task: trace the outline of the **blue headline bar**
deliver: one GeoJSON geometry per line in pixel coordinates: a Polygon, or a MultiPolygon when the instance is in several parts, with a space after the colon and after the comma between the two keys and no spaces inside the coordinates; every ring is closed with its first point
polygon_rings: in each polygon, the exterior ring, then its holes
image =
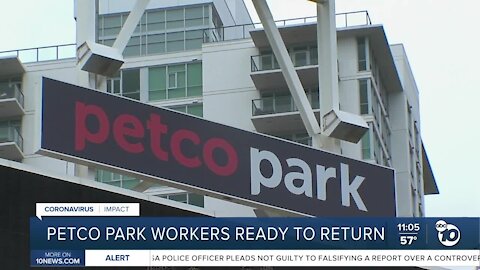
{"type": "Polygon", "coordinates": [[[59,218],[47,217],[42,220],[30,218],[30,230],[31,250],[75,250],[98,249],[197,249],[222,249],[226,250],[245,249],[299,249],[303,250],[314,249],[419,249],[461,249],[465,250],[480,249],[480,218],[357,218],[353,219],[339,218],[334,219],[314,218],[141,218],[124,217],[120,218],[86,217],[59,218]]]}

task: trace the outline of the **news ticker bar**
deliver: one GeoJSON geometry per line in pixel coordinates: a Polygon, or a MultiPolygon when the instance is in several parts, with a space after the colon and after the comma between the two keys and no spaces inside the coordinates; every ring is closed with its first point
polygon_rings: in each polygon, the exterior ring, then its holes
{"type": "Polygon", "coordinates": [[[228,266],[256,267],[261,266],[282,266],[286,267],[303,266],[392,266],[480,266],[480,252],[476,250],[374,250],[96,250],[74,251],[38,251],[32,251],[31,265],[36,267],[69,266],[102,267],[120,267],[135,266],[139,267],[156,266],[170,267],[207,266],[223,267],[228,266]]]}

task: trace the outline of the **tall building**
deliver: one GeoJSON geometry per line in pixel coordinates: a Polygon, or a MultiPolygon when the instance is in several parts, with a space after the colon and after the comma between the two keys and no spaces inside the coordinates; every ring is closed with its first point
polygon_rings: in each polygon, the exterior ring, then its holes
{"type": "MultiPolygon", "coordinates": [[[[190,0],[174,1],[152,0],[130,39],[123,53],[126,62],[118,73],[108,78],[96,77],[97,89],[153,105],[172,109],[245,130],[258,132],[308,145],[312,143],[304,127],[263,29],[253,24],[243,0],[190,0]]],[[[372,24],[366,11],[337,15],[338,57],[338,79],[341,110],[362,116],[369,126],[369,130],[359,143],[340,142],[342,155],[395,169],[396,183],[397,212],[399,216],[425,216],[424,195],[439,193],[422,141],[419,109],[418,90],[403,46],[389,44],[382,26],[372,24]]],[[[47,77],[78,85],[80,71],[77,67],[76,48],[83,45],[75,44],[0,53],[0,158],[13,160],[61,174],[74,175],[76,164],[39,155],[34,152],[38,136],[38,108],[42,77],[47,77]]],[[[191,205],[191,209],[205,208],[218,216],[256,216],[254,208],[161,185],[148,185],[140,179],[103,168],[89,167],[90,179],[191,205]]],[[[315,17],[281,22],[280,31],[315,114],[319,118],[318,60],[315,17]]],[[[111,47],[125,22],[134,3],[127,1],[99,0],[96,18],[95,36],[98,43],[111,47]]]]}

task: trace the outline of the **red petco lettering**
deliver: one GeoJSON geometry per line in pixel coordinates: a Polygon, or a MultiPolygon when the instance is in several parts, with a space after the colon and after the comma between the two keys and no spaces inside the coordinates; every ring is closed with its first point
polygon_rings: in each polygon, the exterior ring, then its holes
{"type": "Polygon", "coordinates": [[[101,144],[107,141],[112,133],[114,140],[119,147],[127,153],[135,154],[144,153],[146,145],[142,142],[148,132],[150,140],[149,147],[156,158],[162,161],[169,161],[170,155],[181,165],[188,168],[197,168],[205,164],[208,169],[217,175],[222,176],[230,176],[236,172],[238,165],[238,156],[234,147],[227,140],[220,138],[209,138],[204,143],[197,133],[191,130],[185,129],[174,130],[171,136],[169,144],[171,153],[161,147],[162,138],[169,132],[169,127],[161,121],[161,116],[156,114],[152,113],[144,125],[138,117],[130,114],[121,114],[111,121],[104,110],[100,107],[96,105],[91,105],[80,102],[76,102],[75,111],[75,151],[83,151],[86,147],[87,143],[94,144],[101,144]],[[202,147],[202,156],[188,156],[183,152],[181,147],[184,142],[188,142],[189,146],[194,147],[202,147]],[[216,162],[214,158],[214,151],[218,149],[222,151],[227,155],[227,162],[223,165],[216,162]],[[98,122],[98,130],[94,131],[88,129],[87,124],[87,118],[94,117],[98,122]]]}

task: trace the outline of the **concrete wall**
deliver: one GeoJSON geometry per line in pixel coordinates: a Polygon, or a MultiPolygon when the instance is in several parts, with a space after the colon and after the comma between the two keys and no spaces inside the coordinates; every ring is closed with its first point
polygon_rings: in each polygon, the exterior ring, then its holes
{"type": "Polygon", "coordinates": [[[204,117],[210,120],[247,130],[253,131],[254,129],[251,119],[252,115],[252,107],[251,103],[253,99],[259,98],[259,93],[256,89],[250,77],[250,57],[258,53],[251,40],[248,39],[235,42],[229,42],[205,44],[203,48],[203,57],[204,117]]]}
{"type": "MultiPolygon", "coordinates": [[[[248,39],[233,42],[229,42],[205,44],[203,47],[203,89],[204,111],[204,118],[216,122],[232,126],[253,132],[254,128],[251,120],[252,114],[251,103],[253,99],[259,98],[259,93],[256,89],[250,77],[250,56],[258,54],[257,50],[254,46],[252,41],[248,39]]],[[[214,199],[207,197],[205,200],[205,208],[213,211],[220,216],[254,216],[252,208],[214,199]]]]}
{"type": "Polygon", "coordinates": [[[40,119],[38,109],[41,102],[41,97],[42,77],[46,77],[74,84],[77,84],[76,67],[75,69],[76,62],[75,58],[70,60],[52,61],[48,62],[34,63],[25,65],[26,72],[23,78],[23,92],[25,96],[25,114],[22,121],[22,135],[24,139],[24,153],[25,157],[22,163],[40,167],[48,171],[64,174],[73,175],[73,164],[63,161],[35,154],[40,137],[39,129],[40,127],[40,119]]]}
{"type": "MultiPolygon", "coordinates": [[[[403,157],[403,162],[411,162],[415,164],[413,173],[413,179],[410,173],[410,163],[406,164],[408,173],[405,173],[401,179],[406,182],[408,178],[410,190],[414,190],[417,196],[413,197],[411,214],[416,215],[424,214],[424,193],[423,188],[424,184],[423,175],[423,170],[420,170],[420,177],[416,171],[416,163],[420,164],[421,169],[423,166],[422,149],[417,148],[415,141],[418,140],[421,142],[421,129],[419,93],[412,70],[407,57],[406,52],[402,44],[391,45],[391,50],[403,89],[403,105],[405,113],[405,121],[403,124],[406,141],[406,146],[404,149],[405,153],[399,159],[403,157]],[[407,106],[410,105],[412,122],[409,122],[407,106]],[[408,131],[409,127],[412,132],[412,137],[411,139],[408,131]],[[415,134],[414,126],[416,127],[419,133],[415,134]],[[412,154],[410,149],[413,145],[414,149],[412,154]]],[[[407,189],[406,183],[404,189],[407,189]]]]}
{"type": "Polygon", "coordinates": [[[392,130],[391,139],[392,164],[395,169],[397,206],[397,216],[413,216],[413,204],[411,189],[411,177],[409,169],[409,161],[410,155],[409,150],[407,122],[407,111],[406,98],[403,92],[398,92],[389,94],[389,109],[390,121],[392,130]]]}

